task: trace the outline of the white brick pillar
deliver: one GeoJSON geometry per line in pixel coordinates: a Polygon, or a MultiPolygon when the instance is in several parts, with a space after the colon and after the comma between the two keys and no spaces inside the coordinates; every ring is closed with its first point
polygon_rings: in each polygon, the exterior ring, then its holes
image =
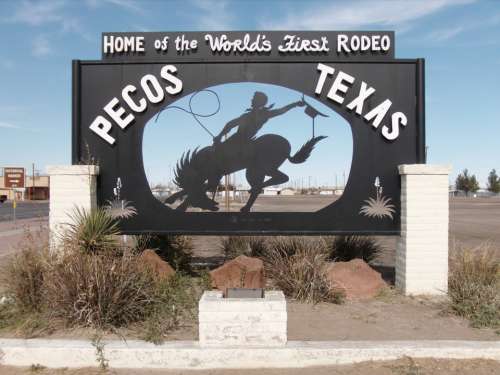
{"type": "Polygon", "coordinates": [[[68,166],[49,166],[47,169],[50,176],[50,194],[49,215],[50,245],[52,249],[57,247],[61,232],[64,228],[64,225],[70,221],[68,214],[71,214],[75,207],[79,207],[80,209],[91,210],[97,208],[96,193],[96,179],[99,172],[99,167],[94,165],[70,165],[68,166]]]}
{"type": "Polygon", "coordinates": [[[401,176],[401,234],[397,241],[396,256],[396,287],[406,295],[416,295],[420,294],[435,295],[446,294],[448,289],[448,242],[449,208],[448,177],[452,166],[413,164],[411,165],[400,165],[398,169],[401,176]]]}

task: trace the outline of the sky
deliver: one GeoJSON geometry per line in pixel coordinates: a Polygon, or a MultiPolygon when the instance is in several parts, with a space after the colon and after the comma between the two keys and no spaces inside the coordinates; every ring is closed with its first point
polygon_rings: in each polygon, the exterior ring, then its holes
{"type": "MultiPolygon", "coordinates": [[[[317,145],[305,164],[293,164],[287,161],[278,169],[289,176],[289,182],[283,185],[295,188],[304,188],[312,186],[344,186],[344,174],[346,182],[349,174],[353,151],[352,134],[349,123],[333,110],[311,97],[306,97],[305,101],[327,117],[317,117],[315,121],[315,136],[322,135],[327,137],[317,145]]],[[[188,150],[212,144],[212,137],[197,124],[191,115],[172,107],[189,108],[190,94],[174,102],[162,111],[157,120],[154,116],[145,127],[143,142],[143,158],[145,170],[150,185],[162,184],[171,185],[174,174],[171,172],[180,156],[188,150]],[[175,129],[175,140],[165,145],[165,140],[171,137],[171,129],[175,129]]],[[[192,99],[192,108],[195,113],[206,114],[214,113],[212,117],[201,118],[205,127],[216,136],[227,122],[242,115],[250,105],[250,101],[255,91],[265,92],[269,99],[269,104],[274,104],[277,109],[301,99],[303,93],[275,85],[248,82],[227,84],[209,87],[215,94],[201,91],[192,99]],[[214,114],[218,106],[220,100],[220,111],[214,114]]],[[[269,133],[280,135],[287,139],[291,146],[291,155],[295,154],[305,142],[312,137],[312,120],[304,112],[305,107],[296,107],[284,114],[269,120],[257,134],[257,137],[269,133]]],[[[239,186],[248,187],[244,171],[240,171],[230,177],[237,179],[230,182],[239,186]]],[[[234,134],[235,128],[228,135],[234,134]]]]}
{"type": "MultiPolygon", "coordinates": [[[[484,187],[489,170],[493,168],[500,170],[500,73],[500,1],[449,0],[409,1],[265,1],[184,0],[180,1],[94,0],[14,1],[0,0],[0,166],[23,166],[30,170],[33,161],[37,170],[43,173],[47,165],[69,164],[71,157],[71,59],[100,59],[100,34],[106,31],[289,30],[394,30],[396,34],[396,58],[426,58],[426,121],[428,164],[453,164],[452,182],[458,172],[466,168],[477,176],[484,187]]],[[[221,123],[249,105],[245,102],[215,120],[221,123]]],[[[334,170],[340,175],[349,168],[348,157],[336,163],[334,170]]],[[[279,94],[284,104],[296,94],[286,90],[279,94]]],[[[297,122],[308,122],[299,111],[289,115],[297,122]]],[[[145,154],[146,169],[155,170],[154,162],[148,162],[145,154]]],[[[230,95],[232,88],[223,88],[220,95],[230,95]]],[[[181,115],[165,112],[165,116],[182,119],[181,115]]],[[[345,142],[345,155],[349,155],[349,142],[345,142]]],[[[350,136],[344,129],[337,136],[350,136]]],[[[325,181],[331,184],[333,174],[325,181]]],[[[161,180],[162,176],[156,175],[153,180],[161,180]]],[[[291,141],[293,147],[300,141],[291,141]]]]}

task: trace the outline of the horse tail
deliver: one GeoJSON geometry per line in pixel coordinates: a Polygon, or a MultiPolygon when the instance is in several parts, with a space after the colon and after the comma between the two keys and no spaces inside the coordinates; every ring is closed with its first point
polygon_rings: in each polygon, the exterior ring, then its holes
{"type": "Polygon", "coordinates": [[[295,164],[299,164],[304,162],[308,159],[316,144],[320,141],[325,138],[328,138],[325,136],[317,136],[319,137],[314,137],[312,138],[303,145],[293,156],[289,156],[288,159],[291,162],[295,164]]]}

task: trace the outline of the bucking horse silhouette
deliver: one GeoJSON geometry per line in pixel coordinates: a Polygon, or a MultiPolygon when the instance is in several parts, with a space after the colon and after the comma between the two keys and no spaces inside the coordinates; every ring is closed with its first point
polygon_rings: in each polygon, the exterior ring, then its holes
{"type": "Polygon", "coordinates": [[[249,212],[257,197],[265,187],[286,183],[290,178],[278,168],[287,160],[295,164],[304,163],[309,157],[316,144],[326,137],[322,136],[313,137],[302,146],[295,154],[291,156],[291,146],[287,139],[279,135],[273,134],[267,134],[257,137],[257,133],[270,118],[280,115],[295,107],[301,107],[308,104],[302,100],[277,109],[272,109],[273,105],[266,107],[267,97],[263,92],[256,92],[252,100],[252,106],[241,116],[227,123],[220,133],[214,139],[214,144],[209,146],[184,153],[177,163],[175,171],[175,184],[181,189],[164,200],[165,204],[171,204],[178,200],[183,200],[176,210],[184,211],[189,207],[197,207],[205,210],[218,211],[218,204],[214,199],[214,192],[211,199],[206,193],[216,191],[222,177],[241,170],[246,170],[246,179],[250,186],[250,196],[245,205],[241,208],[241,212],[249,212]],[[237,126],[237,132],[222,143],[222,137],[237,126]]]}

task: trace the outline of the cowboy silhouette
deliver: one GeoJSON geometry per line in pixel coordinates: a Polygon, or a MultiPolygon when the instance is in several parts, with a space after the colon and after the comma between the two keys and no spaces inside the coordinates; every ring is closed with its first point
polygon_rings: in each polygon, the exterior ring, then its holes
{"type": "Polygon", "coordinates": [[[245,205],[241,208],[241,212],[249,212],[259,194],[265,187],[286,183],[290,178],[279,169],[286,160],[294,164],[304,163],[308,159],[316,144],[326,137],[313,135],[297,152],[291,154],[291,146],[287,139],[277,134],[266,134],[256,137],[257,133],[269,119],[285,113],[293,108],[306,106],[306,114],[314,119],[320,113],[306,103],[303,99],[278,109],[272,109],[274,105],[266,106],[268,99],[264,93],[256,91],[254,95],[249,109],[242,115],[228,122],[219,134],[215,136],[213,145],[188,151],[178,160],[175,171],[175,184],[181,189],[163,201],[169,205],[180,199],[181,203],[175,210],[184,211],[189,207],[198,207],[205,210],[218,211],[218,204],[214,199],[216,189],[222,177],[241,170],[245,170],[245,176],[250,187],[250,195],[245,205]],[[238,128],[234,134],[222,142],[221,138],[236,127],[238,128]],[[208,191],[213,192],[212,199],[207,196],[208,191]]]}
{"type": "Polygon", "coordinates": [[[258,132],[269,119],[283,114],[295,107],[302,107],[306,105],[305,101],[301,100],[287,105],[278,109],[272,109],[274,104],[266,107],[268,99],[267,95],[262,92],[259,91],[255,92],[251,102],[251,107],[243,115],[228,122],[221,131],[214,139],[214,146],[220,144],[223,136],[231,131],[233,128],[238,127],[237,132],[222,143],[244,143],[252,141],[258,132]]]}

